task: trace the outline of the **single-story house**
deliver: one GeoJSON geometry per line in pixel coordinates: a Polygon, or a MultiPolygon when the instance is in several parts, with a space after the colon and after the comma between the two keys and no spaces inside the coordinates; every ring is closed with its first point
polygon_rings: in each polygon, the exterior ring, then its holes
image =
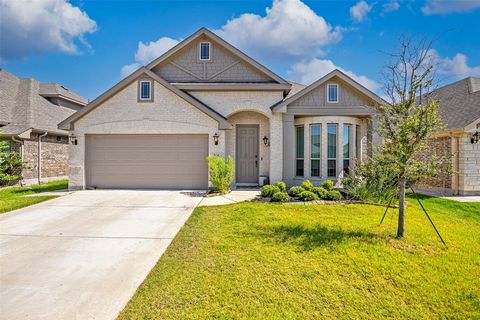
{"type": "Polygon", "coordinates": [[[26,164],[26,168],[22,172],[22,182],[28,184],[68,177],[68,132],[57,128],[58,123],[82,108],[88,103],[84,98],[60,85],[53,83],[42,83],[32,78],[20,78],[0,68],[0,141],[4,149],[9,149],[19,153],[26,164]]]}
{"type": "Polygon", "coordinates": [[[439,155],[451,157],[452,174],[441,174],[434,178],[427,179],[420,184],[420,188],[449,195],[480,195],[480,78],[469,77],[437,89],[423,96],[422,99],[436,99],[439,103],[439,112],[446,128],[434,134],[429,141],[432,150],[439,155]]]}
{"type": "Polygon", "coordinates": [[[59,124],[59,129],[70,131],[70,187],[74,189],[95,188],[144,188],[205,189],[209,187],[207,155],[232,155],[236,164],[234,187],[256,185],[266,177],[272,183],[282,179],[290,185],[299,183],[307,177],[317,184],[326,178],[336,180],[358,158],[366,157],[374,137],[372,129],[375,125],[375,105],[384,102],[378,96],[339,70],[335,70],[308,86],[288,82],[207,29],[202,28],[150,63],[134,72],[80,110],[59,124]]]}

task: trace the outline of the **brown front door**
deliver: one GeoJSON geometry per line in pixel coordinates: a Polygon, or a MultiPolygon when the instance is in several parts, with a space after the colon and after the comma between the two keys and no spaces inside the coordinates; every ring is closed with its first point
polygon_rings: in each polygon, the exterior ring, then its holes
{"type": "Polygon", "coordinates": [[[258,133],[259,129],[257,125],[237,125],[236,134],[236,183],[258,183],[259,160],[258,151],[258,133]]]}

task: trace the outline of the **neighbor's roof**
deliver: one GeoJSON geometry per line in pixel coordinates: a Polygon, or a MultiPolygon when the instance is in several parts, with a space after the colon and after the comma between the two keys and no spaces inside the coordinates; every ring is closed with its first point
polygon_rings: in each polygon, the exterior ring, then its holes
{"type": "Polygon", "coordinates": [[[44,97],[57,97],[72,101],[84,105],[88,103],[88,100],[80,96],[74,92],[68,89],[61,85],[54,83],[40,83],[39,90],[39,94],[44,97]]]}
{"type": "Polygon", "coordinates": [[[58,90],[59,85],[53,84],[47,84],[45,85],[34,79],[28,78],[19,78],[12,74],[4,70],[0,69],[0,122],[2,126],[0,129],[0,134],[5,135],[19,135],[30,130],[66,134],[67,133],[58,129],[56,125],[76,111],[73,109],[57,105],[51,102],[45,97],[40,94],[48,90],[52,97],[67,97],[67,100],[74,102],[79,105],[83,105],[86,100],[71,91],[64,88],[58,90]]]}
{"type": "Polygon", "coordinates": [[[480,78],[469,77],[445,86],[435,90],[423,96],[429,98],[434,99],[439,101],[439,112],[445,125],[447,126],[447,129],[459,129],[467,126],[480,119],[480,78]]]}

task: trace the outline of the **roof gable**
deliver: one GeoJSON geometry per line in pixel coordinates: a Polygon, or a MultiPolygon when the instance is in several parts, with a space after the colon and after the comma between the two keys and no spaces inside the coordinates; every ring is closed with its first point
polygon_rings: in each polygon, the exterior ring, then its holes
{"type": "Polygon", "coordinates": [[[161,77],[170,82],[220,82],[273,83],[288,84],[288,82],[222,39],[212,32],[205,28],[202,28],[189,37],[146,66],[146,68],[159,74],[161,77]],[[207,41],[211,43],[211,47],[212,61],[200,61],[198,58],[198,46],[201,41],[207,41]]]}
{"type": "Polygon", "coordinates": [[[284,101],[272,107],[272,111],[283,112],[287,112],[287,106],[326,106],[326,100],[325,96],[326,92],[325,88],[326,84],[330,82],[339,84],[341,90],[339,92],[339,102],[335,105],[352,106],[360,106],[386,103],[384,100],[339,70],[334,70],[310,85],[297,92],[296,94],[288,96],[284,101]]]}
{"type": "Polygon", "coordinates": [[[200,101],[196,99],[187,93],[175,87],[151,71],[142,66],[141,68],[122,80],[90,103],[85,107],[76,113],[61,122],[58,126],[60,129],[71,130],[73,129],[73,124],[78,120],[101,105],[117,93],[141,77],[146,76],[152,79],[171,91],[218,122],[220,129],[230,129],[231,127],[226,118],[200,101]]]}

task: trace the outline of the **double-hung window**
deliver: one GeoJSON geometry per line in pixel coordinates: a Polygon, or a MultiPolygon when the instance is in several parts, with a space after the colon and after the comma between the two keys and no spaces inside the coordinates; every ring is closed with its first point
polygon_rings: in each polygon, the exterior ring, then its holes
{"type": "Polygon", "coordinates": [[[320,167],[321,133],[321,125],[310,125],[310,141],[311,145],[310,149],[311,167],[311,177],[320,177],[320,167]]]}
{"type": "Polygon", "coordinates": [[[328,135],[327,140],[327,175],[330,177],[336,177],[336,169],[337,147],[337,125],[335,124],[328,124],[327,127],[327,131],[328,135]]]}
{"type": "Polygon", "coordinates": [[[144,101],[149,101],[153,100],[152,97],[152,82],[149,80],[142,80],[140,81],[139,90],[139,100],[144,101]]]}
{"type": "Polygon", "coordinates": [[[338,103],[338,84],[327,84],[327,102],[330,103],[338,103]]]}
{"type": "Polygon", "coordinates": [[[296,176],[303,177],[304,175],[304,127],[302,126],[297,126],[296,129],[296,176]]]}
{"type": "Polygon", "coordinates": [[[351,138],[351,125],[344,125],[343,128],[343,170],[347,173],[349,172],[349,168],[351,164],[350,140],[351,138]]]}
{"type": "Polygon", "coordinates": [[[210,60],[211,53],[210,46],[211,48],[210,42],[202,42],[200,43],[199,54],[199,59],[203,61],[206,61],[210,60]]]}

